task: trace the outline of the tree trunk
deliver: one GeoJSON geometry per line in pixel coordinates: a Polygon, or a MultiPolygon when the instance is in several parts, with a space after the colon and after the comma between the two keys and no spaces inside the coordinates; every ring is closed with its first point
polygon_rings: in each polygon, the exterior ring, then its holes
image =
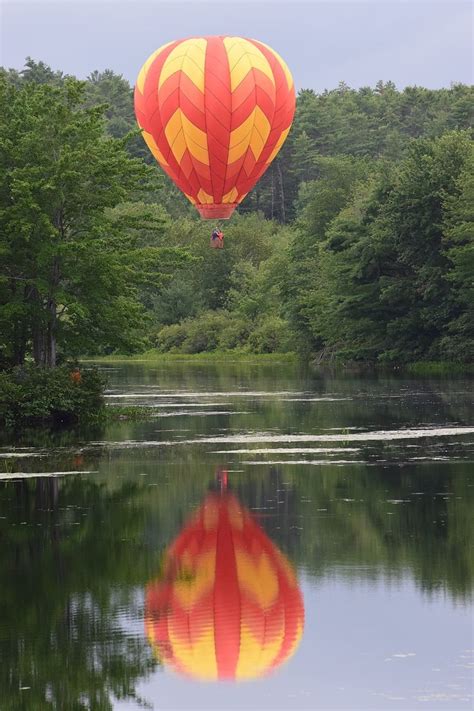
{"type": "Polygon", "coordinates": [[[44,326],[40,320],[37,318],[33,324],[32,334],[33,346],[33,355],[34,361],[37,366],[44,366],[45,348],[45,331],[44,326]]]}
{"type": "Polygon", "coordinates": [[[56,340],[57,328],[57,303],[54,295],[59,284],[60,280],[59,261],[58,257],[54,257],[50,274],[49,293],[46,303],[35,288],[32,297],[37,309],[38,316],[35,320],[33,326],[33,353],[35,364],[42,367],[53,368],[56,366],[57,352],[56,340]]]}
{"type": "Polygon", "coordinates": [[[49,299],[46,308],[42,307],[45,312],[43,319],[38,318],[33,325],[33,356],[36,365],[41,367],[54,368],[56,364],[57,353],[56,342],[57,314],[55,299],[49,299]]]}
{"type": "MultiPolygon", "coordinates": [[[[11,363],[15,366],[20,366],[24,364],[26,353],[27,329],[24,315],[15,320],[12,327],[11,338],[11,363]]],[[[11,279],[10,284],[10,299],[12,303],[22,300],[27,301],[27,289],[23,286],[23,290],[19,296],[20,289],[18,283],[15,279],[11,279]]]]}
{"type": "Polygon", "coordinates": [[[12,352],[13,365],[20,366],[24,364],[26,352],[26,342],[25,325],[23,319],[15,324],[13,332],[13,354],[12,352]]]}
{"type": "Polygon", "coordinates": [[[273,221],[274,215],[274,173],[272,169],[271,174],[271,218],[273,221]]]}
{"type": "Polygon", "coordinates": [[[286,223],[285,197],[284,190],[283,179],[280,161],[277,158],[276,162],[276,166],[278,174],[280,190],[281,204],[281,222],[286,223]]]}
{"type": "Polygon", "coordinates": [[[48,325],[46,333],[45,356],[45,367],[52,368],[56,367],[56,337],[57,315],[56,303],[54,299],[50,299],[48,302],[48,325]]]}

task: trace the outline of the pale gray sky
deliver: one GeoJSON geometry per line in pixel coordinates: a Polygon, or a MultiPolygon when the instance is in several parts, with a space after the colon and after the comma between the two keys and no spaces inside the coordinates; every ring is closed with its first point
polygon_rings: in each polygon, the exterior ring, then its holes
{"type": "Polygon", "coordinates": [[[27,55],[82,78],[95,69],[111,68],[134,82],[140,66],[153,50],[169,40],[200,34],[234,34],[257,38],[269,43],[285,58],[293,73],[298,88],[312,88],[318,91],[336,86],[341,79],[354,87],[373,85],[378,79],[394,81],[399,88],[414,84],[434,88],[449,86],[451,82],[472,83],[472,4],[463,0],[370,0],[366,1],[310,0],[208,0],[129,2],[74,0],[47,2],[40,0],[1,0],[0,64],[20,69],[27,55]]]}

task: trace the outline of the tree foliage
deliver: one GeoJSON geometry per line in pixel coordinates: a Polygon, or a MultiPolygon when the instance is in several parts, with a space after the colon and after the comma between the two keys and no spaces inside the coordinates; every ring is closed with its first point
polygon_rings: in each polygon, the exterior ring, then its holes
{"type": "MultiPolygon", "coordinates": [[[[55,83],[24,81],[18,88],[4,79],[0,81],[0,255],[0,320],[1,330],[0,351],[3,361],[21,364],[30,352],[38,365],[55,366],[58,343],[62,357],[102,347],[128,349],[135,347],[144,313],[139,292],[145,283],[159,282],[164,272],[185,258],[184,253],[161,250],[138,238],[139,227],[130,211],[119,220],[111,209],[148,187],[153,176],[141,160],[128,156],[124,141],[106,136],[102,107],[84,107],[85,84],[69,78],[56,87],[55,83]]],[[[140,220],[142,231],[147,218],[147,211],[141,210],[140,220]]],[[[146,226],[150,231],[162,228],[155,222],[146,226]]]]}
{"type": "Polygon", "coordinates": [[[320,233],[320,240],[314,247],[313,269],[302,298],[302,307],[307,318],[313,346],[346,358],[390,362],[402,362],[408,360],[451,358],[457,360],[467,360],[472,347],[471,304],[469,293],[468,259],[472,257],[473,233],[467,222],[470,216],[468,166],[472,161],[472,145],[466,132],[449,132],[438,139],[423,139],[413,142],[405,159],[387,173],[378,173],[356,187],[349,202],[320,233]]]}

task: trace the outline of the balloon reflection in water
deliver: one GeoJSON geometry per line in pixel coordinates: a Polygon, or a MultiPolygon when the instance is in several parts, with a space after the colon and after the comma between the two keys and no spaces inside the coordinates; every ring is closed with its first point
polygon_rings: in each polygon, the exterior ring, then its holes
{"type": "Polygon", "coordinates": [[[157,655],[165,665],[184,675],[203,680],[227,679],[232,680],[249,679],[267,674],[287,660],[294,652],[301,639],[304,622],[303,601],[294,572],[288,560],[270,540],[234,495],[225,491],[220,494],[210,494],[168,550],[165,557],[164,575],[147,586],[145,621],[147,635],[157,655]]]}

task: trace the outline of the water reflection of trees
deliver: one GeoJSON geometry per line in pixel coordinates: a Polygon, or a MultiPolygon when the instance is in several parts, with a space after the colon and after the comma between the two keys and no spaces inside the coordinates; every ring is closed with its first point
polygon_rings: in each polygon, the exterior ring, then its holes
{"type": "Polygon", "coordinates": [[[112,492],[90,481],[46,479],[9,483],[0,492],[1,513],[9,521],[1,529],[0,564],[2,579],[0,594],[0,618],[3,622],[0,631],[0,705],[2,709],[112,709],[112,698],[135,697],[135,684],[157,665],[144,639],[127,631],[125,616],[134,618],[141,615],[142,601],[136,592],[159,566],[158,553],[143,545],[143,510],[140,487],[127,484],[112,492]]]}
{"type": "MultiPolygon", "coordinates": [[[[166,381],[166,390],[186,391],[200,393],[232,392],[249,390],[269,393],[269,398],[255,401],[258,414],[277,421],[280,427],[318,427],[375,426],[381,429],[387,424],[408,426],[410,422],[417,426],[421,422],[469,422],[472,408],[472,384],[463,377],[423,378],[386,372],[352,373],[345,371],[321,371],[301,364],[263,363],[250,366],[244,362],[203,363],[179,361],[153,364],[121,363],[120,368],[109,372],[110,387],[126,388],[146,393],[147,388],[160,387],[166,381]],[[309,401],[292,402],[270,394],[287,391],[292,398],[295,391],[310,393],[312,397],[336,397],[334,402],[327,401],[324,405],[309,401]]],[[[242,418],[244,426],[249,424],[249,415],[242,418]]],[[[236,402],[244,405],[244,399],[238,398],[236,402]]],[[[234,426],[240,422],[233,417],[234,426]]],[[[188,423],[192,426],[199,423],[188,423]]]]}
{"type": "Polygon", "coordinates": [[[469,596],[474,582],[474,563],[471,552],[474,529],[472,513],[472,489],[470,485],[470,463],[455,465],[447,477],[446,464],[380,468],[357,465],[300,468],[298,472],[273,466],[269,476],[256,473],[239,484],[239,493],[245,501],[251,500],[262,514],[262,523],[273,539],[287,551],[292,559],[317,577],[334,574],[372,578],[383,576],[398,579],[404,575],[412,576],[420,587],[429,593],[441,590],[455,598],[469,596]]]}
{"type": "MultiPolygon", "coordinates": [[[[428,593],[440,591],[459,599],[471,595],[474,583],[474,561],[470,552],[474,536],[472,471],[470,463],[454,462],[407,464],[401,459],[390,464],[371,466],[356,464],[340,466],[328,464],[320,467],[265,465],[250,467],[244,472],[229,475],[231,486],[277,545],[288,554],[292,561],[316,576],[338,575],[372,579],[383,576],[389,578],[411,577],[422,590],[428,593]]],[[[147,502],[150,512],[148,523],[149,536],[166,546],[166,530],[169,537],[176,535],[192,507],[198,504],[207,489],[211,465],[209,458],[198,459],[191,447],[166,474],[166,486],[153,488],[147,502]]],[[[156,472],[155,463],[141,460],[139,470],[150,475],[156,472]]],[[[121,467],[120,457],[114,460],[114,467],[121,467]]]]}

